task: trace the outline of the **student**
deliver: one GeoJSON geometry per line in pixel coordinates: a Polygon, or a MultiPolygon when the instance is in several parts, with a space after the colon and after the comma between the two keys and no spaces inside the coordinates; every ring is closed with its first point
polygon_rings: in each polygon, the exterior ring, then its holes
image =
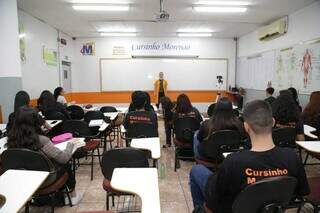
{"type": "Polygon", "coordinates": [[[58,87],[54,90],[54,94],[53,94],[56,101],[66,106],[67,105],[67,101],[64,96],[64,92],[65,93],[62,87],[58,87]]]}
{"type": "Polygon", "coordinates": [[[273,98],[274,88],[270,87],[269,86],[266,90],[266,97],[268,97],[264,100],[270,104],[270,107],[276,98],[274,96],[273,98]]]}
{"type": "Polygon", "coordinates": [[[292,94],[289,90],[285,90],[280,92],[280,94],[273,103],[272,107],[273,115],[275,119],[275,128],[288,127],[296,128],[297,140],[302,141],[306,140],[305,139],[304,134],[304,128],[302,120],[300,116],[299,108],[296,104],[295,100],[293,98],[292,94]]]}
{"type": "Polygon", "coordinates": [[[163,148],[171,147],[171,138],[173,130],[173,114],[172,110],[174,109],[175,105],[170,99],[169,97],[165,96],[161,98],[160,102],[162,106],[163,114],[164,118],[164,122],[166,137],[166,145],[163,145],[163,148]]]}
{"type": "Polygon", "coordinates": [[[288,89],[291,93],[295,103],[298,107],[299,112],[302,112],[302,107],[300,105],[298,97],[298,93],[296,89],[292,87],[288,88],[288,89]]]}
{"type": "MultiPolygon", "coordinates": [[[[25,91],[20,91],[15,95],[14,104],[14,111],[9,115],[7,127],[6,128],[7,132],[9,132],[12,128],[15,116],[15,112],[21,107],[25,106],[29,106],[30,104],[30,98],[29,94],[25,91]]],[[[51,129],[50,125],[46,123],[44,119],[39,115],[38,114],[41,126],[43,126],[43,125],[49,130],[51,129]]]]}
{"type": "Polygon", "coordinates": [[[272,128],[274,121],[272,117],[272,112],[270,106],[265,101],[257,100],[247,104],[243,113],[245,130],[249,135],[252,142],[252,146],[251,150],[247,150],[229,155],[223,162],[218,172],[214,174],[203,165],[196,165],[191,169],[190,176],[190,185],[194,206],[202,206],[205,202],[208,209],[215,213],[232,213],[232,204],[239,193],[247,186],[253,183],[268,177],[285,175],[297,178],[296,196],[303,196],[309,194],[309,188],[304,168],[300,160],[293,149],[277,147],[273,144],[272,135],[272,128]],[[259,175],[252,174],[257,172],[259,175]]]}
{"type": "MultiPolygon", "coordinates": [[[[243,136],[245,135],[244,131],[243,124],[234,114],[232,104],[227,97],[222,97],[216,104],[214,110],[213,116],[208,120],[204,121],[201,125],[199,131],[196,131],[195,133],[193,142],[195,157],[199,159],[205,159],[205,156],[203,154],[203,149],[202,144],[203,140],[208,139],[212,133],[221,130],[233,130],[239,132],[239,134],[243,136]]],[[[222,160],[223,156],[219,159],[222,160]]]]}
{"type": "Polygon", "coordinates": [[[151,104],[151,98],[148,92],[143,92],[145,93],[146,101],[145,109],[146,111],[150,111],[155,112],[153,106],[151,104]]]}
{"type": "Polygon", "coordinates": [[[194,107],[192,105],[189,98],[186,94],[180,94],[177,99],[177,101],[175,109],[172,111],[174,112],[173,116],[173,120],[175,120],[182,117],[192,117],[196,119],[200,122],[203,120],[201,115],[199,111],[194,107]]]}
{"type": "Polygon", "coordinates": [[[124,126],[127,130],[134,127],[137,124],[148,124],[152,125],[152,132],[148,132],[147,134],[156,137],[158,136],[158,129],[157,116],[154,112],[148,111],[145,110],[146,98],[145,93],[141,91],[136,91],[134,96],[132,97],[134,98],[132,103],[135,107],[135,111],[132,111],[126,114],[126,116],[124,120],[124,126]]]}
{"type": "MultiPolygon", "coordinates": [[[[63,151],[54,146],[50,139],[42,135],[40,128],[41,125],[37,111],[33,107],[23,106],[16,111],[14,120],[13,125],[11,130],[8,134],[8,149],[15,148],[23,148],[44,153],[47,157],[53,161],[58,171],[57,177],[61,176],[66,172],[68,172],[69,176],[67,183],[67,185],[71,191],[75,188],[76,182],[72,173],[71,165],[68,163],[72,156],[72,152],[74,145],[77,142],[68,143],[65,150],[63,151]]],[[[80,202],[81,198],[81,194],[77,194],[74,190],[71,197],[73,205],[75,205],[80,202]]]]}
{"type": "Polygon", "coordinates": [[[312,92],[310,98],[309,102],[305,108],[302,114],[302,118],[304,123],[319,129],[320,125],[320,120],[316,120],[320,118],[320,91],[314,91],[316,92],[312,92]]]}
{"type": "Polygon", "coordinates": [[[60,103],[56,101],[53,95],[50,91],[46,90],[42,92],[38,100],[38,107],[39,109],[45,117],[48,116],[52,115],[53,113],[58,112],[62,113],[66,118],[67,119],[72,119],[67,111],[65,106],[60,103]]]}

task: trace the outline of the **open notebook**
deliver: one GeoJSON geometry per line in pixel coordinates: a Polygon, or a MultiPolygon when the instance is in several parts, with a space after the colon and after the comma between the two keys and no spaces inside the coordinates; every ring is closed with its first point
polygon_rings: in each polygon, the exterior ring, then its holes
{"type": "Polygon", "coordinates": [[[71,141],[76,140],[78,141],[74,147],[72,153],[74,153],[77,149],[86,145],[85,141],[84,140],[86,139],[82,138],[73,138],[73,139],[54,145],[62,151],[66,149],[68,143],[73,142],[71,141]]]}

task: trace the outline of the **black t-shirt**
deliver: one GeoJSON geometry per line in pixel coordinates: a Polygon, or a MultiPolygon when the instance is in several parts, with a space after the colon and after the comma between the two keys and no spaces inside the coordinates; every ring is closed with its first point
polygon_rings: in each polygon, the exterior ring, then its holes
{"type": "Polygon", "coordinates": [[[206,203],[207,207],[216,213],[232,213],[232,204],[238,194],[248,185],[267,177],[282,176],[291,176],[297,178],[296,195],[303,196],[310,192],[304,168],[301,161],[293,150],[289,148],[274,147],[273,149],[263,152],[255,152],[247,150],[229,155],[223,162],[217,174],[210,176],[207,182],[206,189],[206,203]]]}
{"type": "Polygon", "coordinates": [[[200,122],[204,121],[203,120],[203,119],[199,111],[194,106],[191,111],[188,113],[180,113],[175,111],[174,113],[173,111],[173,120],[175,120],[179,118],[186,117],[192,117],[196,119],[200,122]]]}
{"type": "Polygon", "coordinates": [[[125,128],[129,131],[133,129],[135,129],[136,134],[142,134],[146,136],[158,136],[158,129],[157,116],[154,112],[148,111],[133,111],[128,113],[127,113],[123,124],[125,128]]]}
{"type": "Polygon", "coordinates": [[[295,128],[297,136],[298,135],[304,134],[304,126],[303,121],[304,120],[300,119],[296,122],[290,122],[283,124],[285,123],[280,123],[276,121],[276,123],[274,127],[274,128],[278,128],[289,127],[295,128]]]}
{"type": "Polygon", "coordinates": [[[264,101],[268,102],[270,105],[271,107],[272,103],[277,99],[275,97],[271,96],[269,97],[264,100],[264,101]]]}

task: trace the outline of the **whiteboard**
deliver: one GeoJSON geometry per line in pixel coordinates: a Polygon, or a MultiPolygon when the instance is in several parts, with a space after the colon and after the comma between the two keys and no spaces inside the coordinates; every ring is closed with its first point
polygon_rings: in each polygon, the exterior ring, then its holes
{"type": "Polygon", "coordinates": [[[208,90],[226,90],[227,86],[228,59],[182,59],[146,58],[131,58],[129,59],[100,59],[100,73],[101,91],[121,91],[144,90],[149,91],[154,89],[154,83],[158,78],[158,72],[164,72],[164,77],[168,82],[168,90],[178,91],[189,90],[195,90],[199,91],[208,90]],[[218,85],[217,76],[219,75],[223,76],[223,85],[218,85]]]}
{"type": "Polygon", "coordinates": [[[275,51],[265,52],[254,56],[248,57],[244,57],[238,58],[238,67],[236,76],[237,86],[244,87],[244,88],[260,90],[264,90],[268,87],[268,82],[271,82],[273,78],[273,74],[275,69],[275,51]]]}

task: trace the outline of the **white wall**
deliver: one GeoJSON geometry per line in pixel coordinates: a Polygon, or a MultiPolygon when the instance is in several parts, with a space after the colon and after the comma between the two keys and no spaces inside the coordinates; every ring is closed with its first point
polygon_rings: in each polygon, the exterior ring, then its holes
{"type": "Polygon", "coordinates": [[[20,61],[19,40],[18,24],[17,7],[17,2],[13,0],[0,0],[0,24],[1,28],[0,39],[1,43],[0,60],[0,77],[20,77],[21,75],[20,61]]]}
{"type": "Polygon", "coordinates": [[[22,11],[19,11],[19,23],[23,25],[25,33],[26,53],[26,63],[21,63],[22,75],[22,79],[23,89],[27,91],[30,94],[31,98],[38,98],[42,90],[48,90],[53,91],[55,87],[59,86],[59,64],[56,66],[49,66],[44,63],[42,54],[44,45],[47,48],[58,50],[58,45],[57,40],[58,34],[57,30],[50,26],[29,15],[22,11]]]}
{"type": "MultiPolygon", "coordinates": [[[[191,38],[187,39],[173,38],[140,38],[138,37],[134,38],[99,38],[77,39],[74,43],[74,56],[75,62],[73,65],[72,78],[73,92],[95,92],[100,91],[99,58],[109,58],[113,57],[112,52],[114,46],[123,46],[127,49],[131,49],[131,43],[152,42],[158,42],[187,43],[191,43],[193,50],[187,53],[190,55],[198,55],[202,58],[227,58],[229,61],[228,79],[230,85],[234,85],[235,81],[235,43],[233,39],[215,39],[209,38],[205,39],[191,38]],[[95,41],[96,52],[95,56],[83,56],[80,51],[83,43],[95,41]]],[[[191,81],[193,79],[187,79],[191,81]]]]}
{"type": "Polygon", "coordinates": [[[316,1],[316,2],[309,6],[297,11],[294,13],[289,15],[288,28],[288,32],[283,36],[273,40],[269,41],[259,41],[257,35],[257,31],[253,32],[241,37],[239,41],[238,57],[247,56],[257,53],[260,53],[265,51],[287,47],[289,47],[294,44],[297,44],[302,41],[306,41],[312,39],[320,37],[320,1],[316,1]]]}

